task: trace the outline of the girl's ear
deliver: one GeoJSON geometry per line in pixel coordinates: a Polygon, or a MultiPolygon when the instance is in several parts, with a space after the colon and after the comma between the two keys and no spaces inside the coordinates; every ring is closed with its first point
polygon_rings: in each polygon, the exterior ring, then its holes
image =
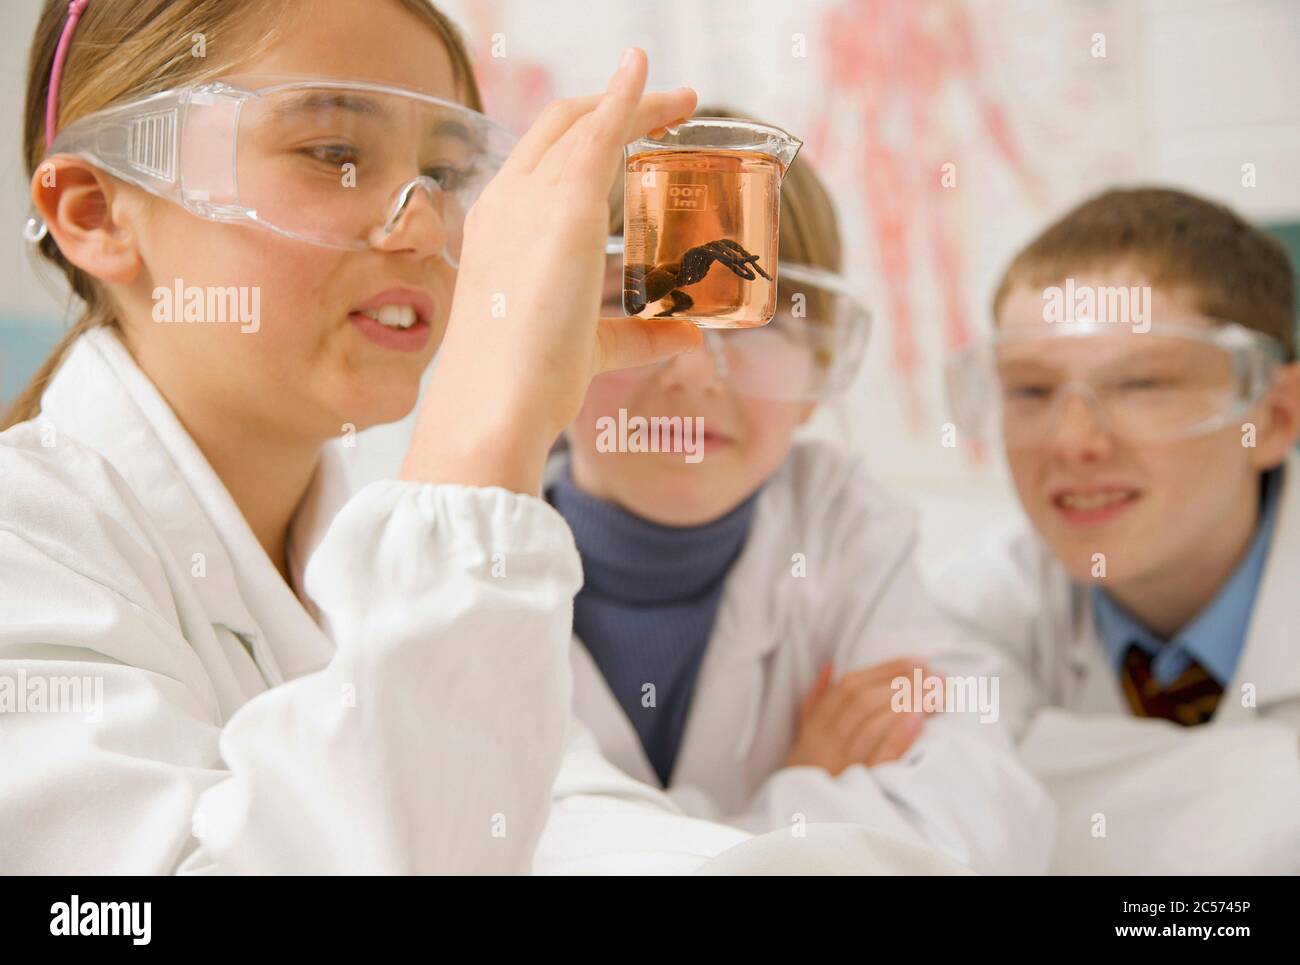
{"type": "Polygon", "coordinates": [[[131,228],[114,220],[114,201],[125,200],[119,183],[92,165],[74,156],[57,155],[43,161],[33,176],[31,188],[33,204],[66,259],[89,274],[106,282],[129,283],[139,274],[142,263],[131,228]]]}
{"type": "Polygon", "coordinates": [[[1266,424],[1259,426],[1253,456],[1256,468],[1263,470],[1272,468],[1282,463],[1300,439],[1300,362],[1292,362],[1278,369],[1273,385],[1261,403],[1261,412],[1266,424]]]}

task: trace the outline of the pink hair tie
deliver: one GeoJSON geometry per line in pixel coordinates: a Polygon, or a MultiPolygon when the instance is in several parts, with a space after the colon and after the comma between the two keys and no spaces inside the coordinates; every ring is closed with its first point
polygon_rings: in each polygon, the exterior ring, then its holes
{"type": "Polygon", "coordinates": [[[51,147],[55,138],[56,130],[59,88],[64,64],[74,31],[84,10],[90,0],[71,0],[68,9],[68,18],[66,22],[57,47],[52,67],[47,101],[46,120],[46,136],[47,150],[51,147]]]}

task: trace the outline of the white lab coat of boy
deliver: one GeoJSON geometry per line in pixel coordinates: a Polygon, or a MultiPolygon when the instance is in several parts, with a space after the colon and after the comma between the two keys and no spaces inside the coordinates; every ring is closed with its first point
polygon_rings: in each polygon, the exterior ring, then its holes
{"type": "MultiPolygon", "coordinates": [[[[689,814],[763,833],[816,821],[857,823],[940,850],[980,873],[1044,873],[1051,850],[1054,816],[1049,797],[1016,759],[1008,727],[999,719],[983,723],[975,712],[930,715],[918,739],[900,760],[872,767],[854,764],[836,777],[817,767],[783,767],[797,729],[800,706],[827,660],[838,675],[900,656],[919,656],[939,673],[993,679],[999,675],[997,657],[939,611],[925,591],[914,562],[915,516],[868,479],[857,459],[819,442],[799,442],[762,490],[745,546],[728,575],[716,620],[699,672],[668,793],[689,814]]],[[[572,649],[577,717],[592,731],[607,759],[641,782],[660,784],[633,727],[586,648],[576,638],[572,649]]],[[[547,478],[559,471],[561,462],[553,459],[547,478]]]]}
{"type": "Polygon", "coordinates": [[[1059,807],[1057,846],[1052,866],[1056,873],[1111,874],[1300,874],[1300,459],[1293,454],[1285,467],[1274,531],[1240,662],[1212,721],[1192,728],[1131,716],[1095,625],[1087,589],[1072,582],[1044,544],[1029,530],[989,540],[979,552],[952,562],[934,575],[934,594],[976,632],[1000,647],[1010,664],[1002,685],[1003,705],[1026,762],[1048,787],[1059,807]]]}

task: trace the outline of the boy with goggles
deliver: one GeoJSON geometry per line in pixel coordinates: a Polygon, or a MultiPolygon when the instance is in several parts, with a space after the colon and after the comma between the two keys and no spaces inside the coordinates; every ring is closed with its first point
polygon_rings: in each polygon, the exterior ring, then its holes
{"type": "MultiPolygon", "coordinates": [[[[705,331],[705,345],[664,363],[601,374],[566,434],[568,449],[548,466],[546,496],[570,524],[583,564],[585,585],[575,600],[574,685],[577,714],[612,762],[637,779],[666,790],[687,813],[754,831],[788,829],[795,820],[860,823],[941,851],[981,872],[1041,872],[1045,868],[1053,818],[1045,796],[1015,760],[1009,737],[997,723],[970,712],[926,716],[917,705],[897,706],[893,682],[917,672],[996,674],[995,657],[927,601],[913,558],[916,538],[912,515],[868,477],[856,459],[827,444],[793,439],[818,403],[848,388],[862,359],[871,315],[852,285],[840,276],[840,241],[831,203],[811,167],[801,161],[783,179],[777,315],[766,327],[705,331]]],[[[603,315],[622,315],[623,273],[620,238],[609,243],[603,315]]]]}
{"type": "Polygon", "coordinates": [[[1054,870],[1066,873],[1300,873],[1300,654],[1296,634],[1300,579],[1300,368],[1295,361],[1294,275],[1283,247],[1227,209],[1174,190],[1111,190],[1079,206],[1041,234],[1016,257],[996,292],[994,337],[952,359],[948,384],[958,438],[1001,442],[1020,501],[1033,530],[946,568],[934,586],[940,599],[977,631],[1001,646],[1018,671],[1001,689],[1026,761],[1045,782],[1061,808],[1054,870]]]}

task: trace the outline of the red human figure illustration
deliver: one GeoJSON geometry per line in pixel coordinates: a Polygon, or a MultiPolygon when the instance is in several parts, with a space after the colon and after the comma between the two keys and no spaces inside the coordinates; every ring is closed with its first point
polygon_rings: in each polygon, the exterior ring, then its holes
{"type": "Polygon", "coordinates": [[[960,143],[949,115],[949,98],[954,92],[972,103],[981,130],[1032,198],[1042,194],[1013,141],[1004,112],[983,87],[972,26],[963,0],[845,0],[828,11],[822,32],[827,44],[826,103],[810,142],[816,155],[826,157],[829,150],[848,150],[856,158],[868,227],[876,247],[892,339],[892,352],[909,424],[918,431],[926,420],[918,383],[918,354],[912,288],[916,280],[912,263],[916,233],[924,240],[941,307],[945,350],[953,351],[969,341],[958,208],[960,143]],[[856,132],[853,141],[832,144],[832,129],[856,132]],[[857,124],[835,123],[848,114],[857,124]]]}

